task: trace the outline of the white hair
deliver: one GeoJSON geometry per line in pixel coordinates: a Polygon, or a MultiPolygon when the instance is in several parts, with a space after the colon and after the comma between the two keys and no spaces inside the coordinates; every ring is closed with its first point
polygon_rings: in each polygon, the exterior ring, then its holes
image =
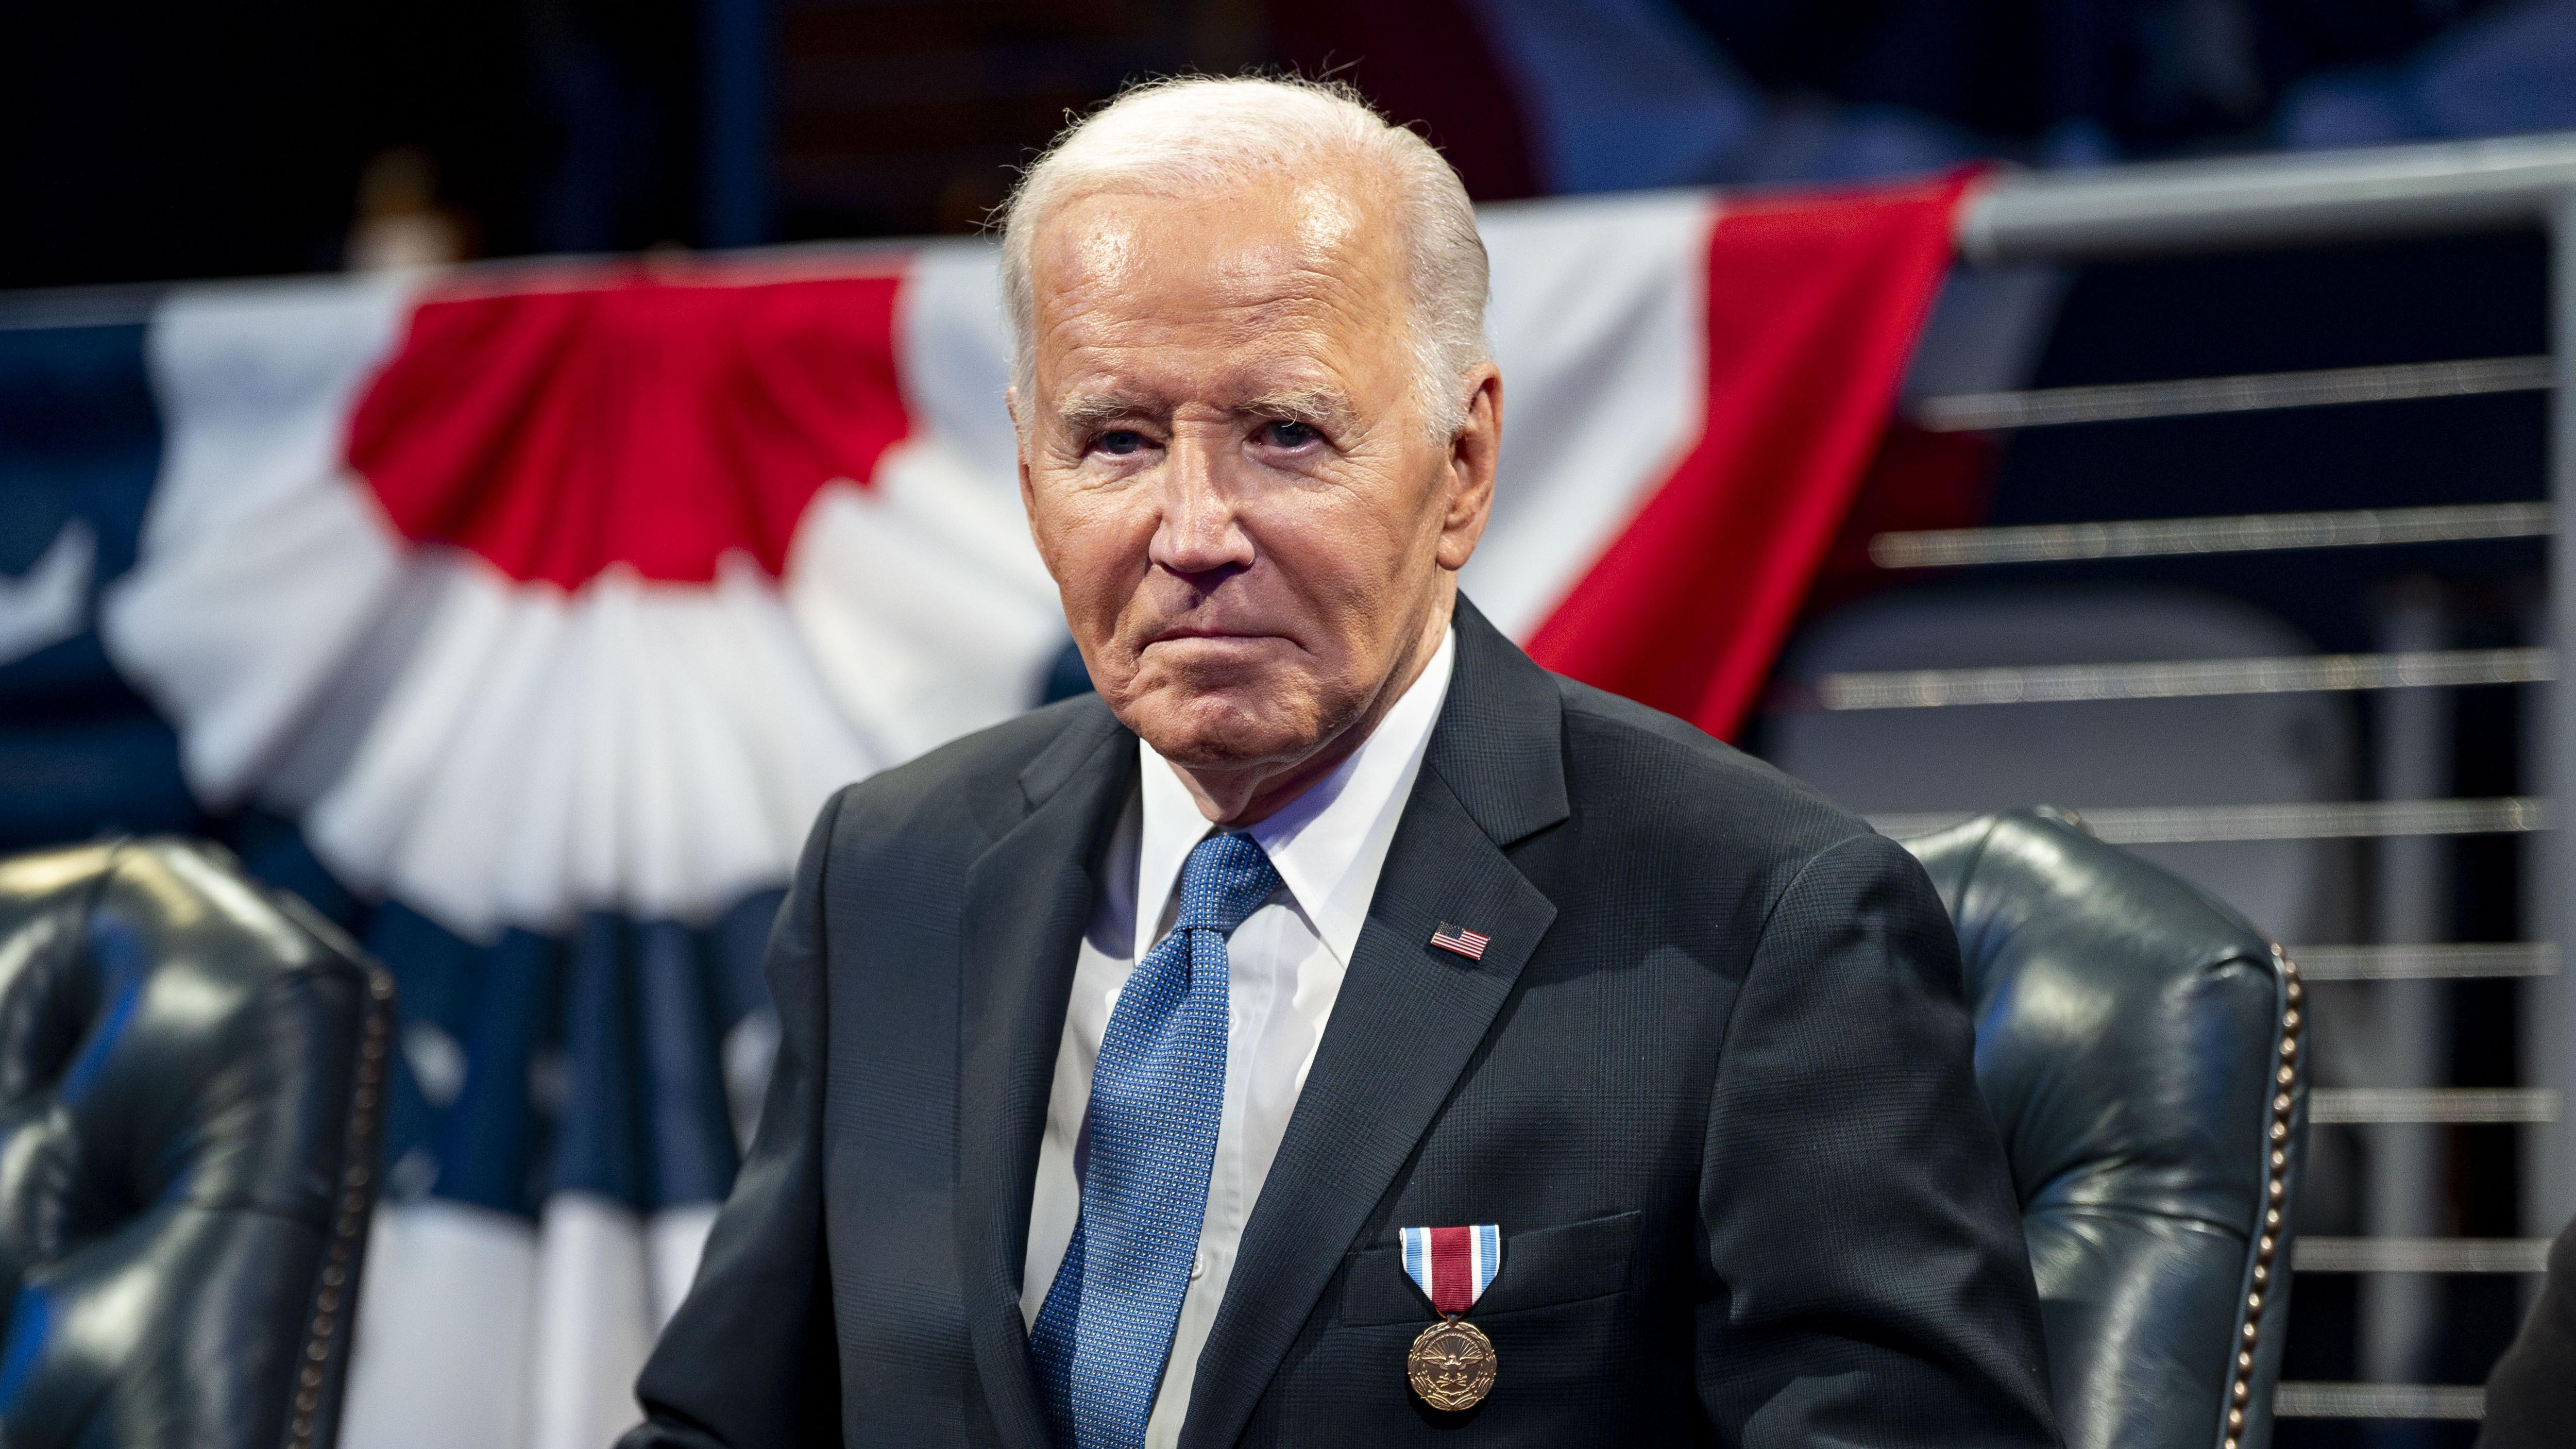
{"type": "Polygon", "coordinates": [[[1352,159],[1383,181],[1406,246],[1414,382],[1437,437],[1453,438],[1465,421],[1464,379],[1489,356],[1484,330],[1489,264],[1469,198],[1455,170],[1421,135],[1390,123],[1345,83],[1296,79],[1188,77],[1145,82],[1066,130],[1022,176],[1002,210],[1002,278],[1014,346],[1014,378],[1025,410],[1033,396],[1035,307],[1031,266],[1034,237],[1052,214],[1071,201],[1105,192],[1182,195],[1281,176],[1319,158],[1352,159]]]}

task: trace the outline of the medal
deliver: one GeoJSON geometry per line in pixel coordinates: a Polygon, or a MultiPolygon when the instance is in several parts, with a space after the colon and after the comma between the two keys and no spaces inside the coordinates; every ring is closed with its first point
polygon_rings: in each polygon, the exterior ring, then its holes
{"type": "Polygon", "coordinates": [[[1441,1317],[1415,1338],[1407,1357],[1407,1375],[1414,1392],[1433,1408],[1454,1413],[1472,1408],[1486,1398],[1497,1378],[1497,1357],[1491,1339],[1462,1317],[1497,1275],[1501,1253],[1499,1229],[1495,1224],[1469,1227],[1405,1228],[1401,1232],[1405,1273],[1421,1288],[1441,1317]]]}

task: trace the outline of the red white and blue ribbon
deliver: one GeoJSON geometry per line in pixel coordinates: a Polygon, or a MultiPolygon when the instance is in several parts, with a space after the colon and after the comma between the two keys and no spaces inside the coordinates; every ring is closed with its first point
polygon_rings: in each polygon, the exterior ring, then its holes
{"type": "Polygon", "coordinates": [[[1427,1296],[1438,1313],[1451,1316],[1466,1313],[1498,1274],[1502,1245],[1498,1225],[1450,1227],[1412,1227],[1401,1229],[1404,1269],[1427,1296]]]}

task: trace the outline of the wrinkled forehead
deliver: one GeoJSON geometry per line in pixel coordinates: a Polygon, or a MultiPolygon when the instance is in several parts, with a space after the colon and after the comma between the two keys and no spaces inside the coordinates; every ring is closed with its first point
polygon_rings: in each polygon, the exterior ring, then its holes
{"type": "Polygon", "coordinates": [[[1402,326],[1402,247],[1379,198],[1347,182],[1280,177],[1175,195],[1113,190],[1094,191],[1061,204],[1043,223],[1031,247],[1035,361],[1042,390],[1051,374],[1097,361],[1102,350],[1251,351],[1376,350],[1382,334],[1402,326]]]}

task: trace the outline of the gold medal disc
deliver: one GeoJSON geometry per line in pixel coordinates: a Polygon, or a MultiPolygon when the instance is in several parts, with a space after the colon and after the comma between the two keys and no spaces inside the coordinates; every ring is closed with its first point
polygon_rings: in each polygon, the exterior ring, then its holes
{"type": "Polygon", "coordinates": [[[1480,1403],[1492,1389],[1497,1375],[1497,1357],[1492,1343],[1482,1331],[1469,1323],[1450,1317],[1428,1327],[1415,1339],[1407,1359],[1408,1378],[1415,1393],[1433,1408],[1450,1412],[1464,1411],[1480,1403]]]}

